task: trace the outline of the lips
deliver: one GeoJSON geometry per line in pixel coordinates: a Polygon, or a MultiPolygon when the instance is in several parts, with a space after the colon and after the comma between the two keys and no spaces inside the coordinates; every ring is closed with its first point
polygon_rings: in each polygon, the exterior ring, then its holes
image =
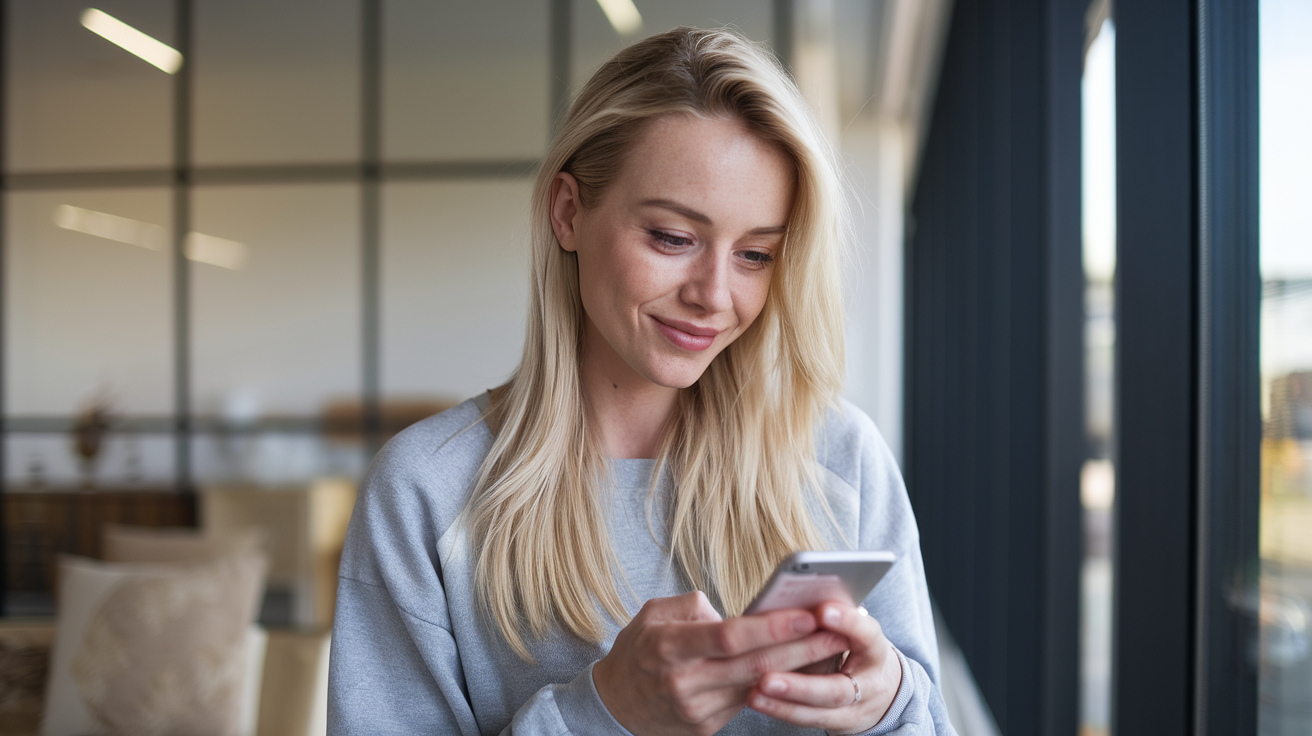
{"type": "Polygon", "coordinates": [[[702,327],[689,323],[672,320],[667,321],[653,317],[657,329],[674,345],[682,349],[692,351],[702,351],[709,348],[720,331],[712,328],[702,327]]]}

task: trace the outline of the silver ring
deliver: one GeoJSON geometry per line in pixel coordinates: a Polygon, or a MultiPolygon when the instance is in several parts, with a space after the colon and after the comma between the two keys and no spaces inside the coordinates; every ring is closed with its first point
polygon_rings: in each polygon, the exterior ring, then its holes
{"type": "Polygon", "coordinates": [[[860,702],[861,698],[861,691],[858,683],[854,676],[846,672],[841,673],[846,675],[850,680],[854,689],[854,694],[853,699],[849,705],[854,705],[860,702]]]}

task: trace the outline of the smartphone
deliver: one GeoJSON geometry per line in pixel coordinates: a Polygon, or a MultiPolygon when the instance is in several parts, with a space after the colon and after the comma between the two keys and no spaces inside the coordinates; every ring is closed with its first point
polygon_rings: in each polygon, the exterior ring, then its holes
{"type": "Polygon", "coordinates": [[[857,605],[866,598],[896,560],[896,555],[887,551],[801,551],[793,554],[781,562],[743,614],[757,614],[787,608],[812,609],[826,601],[835,600],[857,605]]]}

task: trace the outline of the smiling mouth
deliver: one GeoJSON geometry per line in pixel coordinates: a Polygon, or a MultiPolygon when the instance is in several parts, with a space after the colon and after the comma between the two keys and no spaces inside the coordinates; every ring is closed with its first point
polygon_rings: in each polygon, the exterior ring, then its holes
{"type": "Polygon", "coordinates": [[[673,344],[679,348],[690,351],[699,352],[708,349],[713,343],[719,332],[688,325],[682,326],[689,329],[683,329],[669,324],[657,318],[652,317],[659,331],[673,344]],[[698,334],[687,330],[696,329],[698,334]]]}

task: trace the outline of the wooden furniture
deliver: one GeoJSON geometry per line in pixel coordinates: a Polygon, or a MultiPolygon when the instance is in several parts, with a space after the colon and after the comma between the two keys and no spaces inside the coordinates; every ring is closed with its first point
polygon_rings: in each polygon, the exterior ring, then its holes
{"type": "Polygon", "coordinates": [[[65,553],[100,558],[101,532],[104,523],[117,523],[145,526],[196,526],[196,497],[170,489],[131,490],[112,489],[89,491],[32,489],[19,486],[7,489],[3,496],[8,590],[20,593],[54,594],[58,554],[65,553]]]}

